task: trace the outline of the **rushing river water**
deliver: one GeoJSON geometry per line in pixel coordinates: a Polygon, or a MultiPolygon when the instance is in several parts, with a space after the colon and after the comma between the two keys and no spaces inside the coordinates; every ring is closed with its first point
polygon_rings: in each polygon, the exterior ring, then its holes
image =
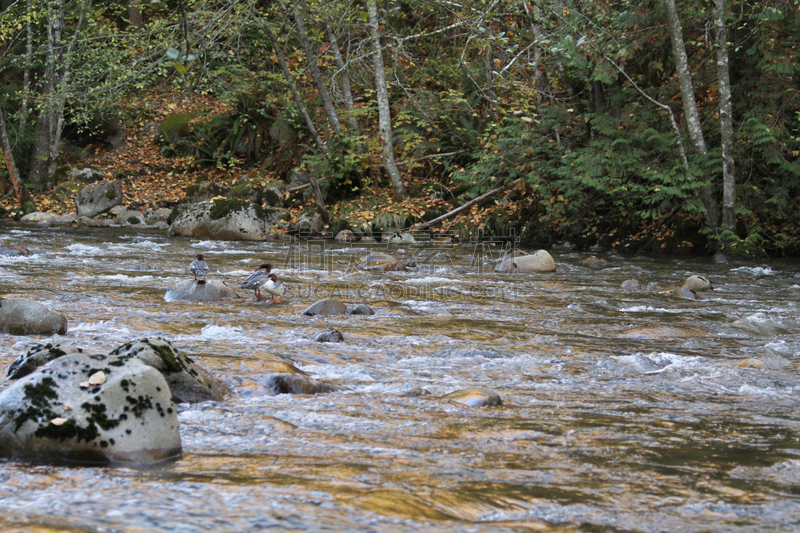
{"type": "MultiPolygon", "coordinates": [[[[800,262],[775,260],[762,263],[716,263],[709,259],[609,255],[598,267],[581,263],[589,254],[553,251],[559,269],[553,274],[497,274],[492,271],[499,252],[495,247],[342,246],[319,242],[209,242],[109,229],[65,230],[0,226],[0,248],[26,247],[30,256],[0,255],[0,296],[32,298],[68,316],[68,342],[102,354],[136,338],[160,335],[234,387],[237,395],[225,402],[178,406],[184,454],[176,461],[149,468],[69,466],[0,462],[0,531],[220,532],[279,531],[698,531],[800,531],[800,262]],[[292,289],[279,306],[256,303],[250,290],[237,300],[211,303],[165,302],[166,289],[190,276],[187,265],[196,253],[204,253],[213,277],[234,286],[265,260],[292,289]],[[277,361],[291,362],[315,378],[335,384],[340,391],[312,396],[272,394],[266,382],[277,361]],[[298,312],[327,295],[373,307],[375,316],[305,317],[298,312]],[[377,248],[418,264],[417,271],[378,273],[355,269],[356,260],[377,248]],[[468,408],[441,398],[452,391],[491,388],[502,397],[502,407],[468,408]],[[694,273],[711,277],[716,289],[692,301],[660,293],[694,273]],[[316,343],[314,336],[330,326],[343,332],[345,343],[316,343]],[[622,281],[639,279],[641,291],[622,291],[622,281]],[[428,389],[430,396],[406,397],[400,394],[414,388],[428,389]]],[[[4,366],[44,338],[0,335],[0,365],[4,366]]]]}

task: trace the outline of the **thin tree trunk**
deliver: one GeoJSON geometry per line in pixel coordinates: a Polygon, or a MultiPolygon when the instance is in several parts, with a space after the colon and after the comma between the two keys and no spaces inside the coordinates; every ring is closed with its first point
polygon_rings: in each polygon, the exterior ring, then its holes
{"type": "Polygon", "coordinates": [[[361,132],[355,117],[355,110],[350,81],[349,71],[340,50],[336,35],[330,23],[326,21],[326,28],[328,32],[330,45],[338,68],[341,73],[342,94],[348,113],[348,122],[353,132],[357,134],[361,132]]]}
{"type": "Polygon", "coordinates": [[[379,33],[379,22],[377,4],[377,0],[367,0],[368,26],[373,49],[373,66],[376,85],[376,93],[378,104],[380,139],[384,164],[395,191],[395,195],[398,200],[404,199],[408,195],[394,159],[393,148],[393,138],[391,120],[391,112],[388,94],[388,90],[379,33]]]}
{"type": "Polygon", "coordinates": [[[299,110],[310,133],[320,151],[327,155],[329,151],[327,146],[321,138],[304,104],[301,96],[298,91],[292,75],[288,68],[281,48],[275,36],[265,23],[261,26],[267,34],[271,42],[279,61],[291,93],[292,93],[299,110]]]}
{"type": "Polygon", "coordinates": [[[724,230],[735,231],[735,178],[733,130],[733,121],[729,67],[727,32],[725,22],[725,0],[714,0],[714,20],[716,28],[717,55],[720,107],[720,119],[723,168],[723,193],[722,226],[724,230]]]}
{"type": "Polygon", "coordinates": [[[32,200],[21,179],[15,163],[8,136],[2,109],[0,109],[0,143],[2,147],[4,158],[10,177],[11,182],[21,210],[25,210],[26,204],[32,200]]]}
{"type": "Polygon", "coordinates": [[[297,25],[301,45],[307,58],[309,71],[317,89],[329,122],[334,132],[337,136],[341,135],[341,127],[329,92],[325,84],[321,73],[318,66],[317,61],[310,44],[304,23],[304,14],[306,7],[306,3],[302,0],[295,0],[293,9],[295,21],[297,25]]]}
{"type": "Polygon", "coordinates": [[[410,231],[414,231],[426,229],[442,221],[452,217],[485,199],[504,191],[515,186],[521,182],[521,179],[517,179],[490,191],[437,218],[410,228],[410,231]]]}
{"type": "MultiPolygon", "coordinates": [[[[702,130],[702,126],[693,89],[693,85],[676,5],[674,0],[664,0],[668,21],[668,28],[680,87],[683,106],[690,138],[695,151],[705,160],[708,154],[702,130]]],[[[719,211],[717,203],[714,198],[713,188],[709,182],[702,189],[701,199],[705,208],[706,227],[713,229],[719,227],[719,211]]],[[[703,174],[707,174],[707,169],[703,168],[703,174]]]]}
{"type": "Polygon", "coordinates": [[[18,127],[19,136],[22,136],[27,125],[28,114],[28,101],[30,90],[30,83],[33,52],[33,34],[31,24],[31,18],[33,15],[32,0],[27,0],[26,5],[26,42],[23,81],[20,97],[21,98],[18,127]]]}

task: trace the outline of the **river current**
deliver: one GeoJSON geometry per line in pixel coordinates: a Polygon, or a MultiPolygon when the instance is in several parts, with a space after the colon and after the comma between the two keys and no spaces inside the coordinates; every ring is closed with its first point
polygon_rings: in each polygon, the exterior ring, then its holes
{"type": "Polygon", "coordinates": [[[183,451],[179,459],[152,467],[58,465],[0,461],[0,531],[171,532],[330,531],[406,532],[585,531],[619,532],[800,531],[800,262],[774,259],[758,263],[718,263],[708,259],[603,254],[606,263],[586,265],[587,252],[553,251],[558,271],[548,274],[497,274],[493,270],[503,245],[477,242],[466,246],[340,245],[322,241],[248,243],[167,238],[164,234],[110,229],[53,229],[8,225],[0,226],[0,248],[25,248],[29,255],[0,255],[0,296],[33,298],[68,317],[68,336],[52,338],[0,335],[0,364],[3,368],[38,342],[58,339],[101,354],[140,337],[161,336],[235,388],[236,396],[225,401],[178,405],[183,451]],[[255,303],[252,291],[237,290],[242,298],[219,303],[167,302],[163,296],[172,285],[191,276],[187,266],[196,253],[204,253],[213,277],[234,287],[262,262],[271,262],[290,289],[282,304],[255,303]],[[267,383],[277,361],[290,362],[313,377],[337,385],[338,392],[315,395],[274,395],[267,383]],[[298,313],[325,296],[371,306],[375,316],[305,317],[298,313]],[[371,251],[384,251],[419,265],[415,271],[381,273],[357,269],[357,260],[371,251]],[[501,407],[469,408],[442,397],[461,389],[491,389],[503,398],[501,407]],[[708,276],[716,288],[691,301],[662,293],[691,274],[708,276]],[[343,332],[345,343],[317,343],[313,338],[328,327],[343,332]],[[416,387],[431,391],[429,396],[408,397],[401,394],[416,387]],[[640,290],[620,290],[626,279],[638,279],[640,290]]]}

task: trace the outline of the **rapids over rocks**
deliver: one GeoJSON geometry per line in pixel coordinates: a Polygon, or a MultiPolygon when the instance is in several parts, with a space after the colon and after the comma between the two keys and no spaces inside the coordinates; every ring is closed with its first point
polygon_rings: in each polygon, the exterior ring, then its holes
{"type": "MultiPolygon", "coordinates": [[[[584,264],[587,254],[554,250],[556,273],[495,273],[500,253],[495,247],[429,247],[332,244],[328,242],[209,242],[115,229],[48,229],[3,224],[0,228],[0,249],[27,249],[28,255],[0,254],[0,295],[37,300],[68,318],[67,342],[99,354],[141,337],[162,336],[233,388],[236,395],[224,401],[177,405],[184,454],[177,460],[150,468],[0,462],[0,531],[226,532],[275,531],[489,532],[502,531],[798,531],[800,521],[800,262],[775,260],[764,263],[715,263],[711,259],[605,255],[606,263],[584,264]],[[233,288],[265,260],[290,288],[280,305],[255,301],[252,291],[238,290],[240,298],[211,302],[164,301],[168,288],[191,277],[189,262],[201,252],[210,267],[208,276],[233,288]],[[313,395],[276,394],[269,378],[291,364],[336,390],[313,395]],[[300,316],[302,309],[327,297],[371,307],[376,315],[300,316]],[[355,268],[359,257],[380,250],[417,265],[416,270],[380,272],[355,268]],[[715,288],[691,300],[662,293],[694,273],[710,278],[715,288]],[[444,396],[463,389],[498,394],[502,404],[475,408],[444,396]],[[314,342],[327,328],[341,331],[345,342],[314,342]],[[634,278],[641,288],[622,291],[622,282],[634,278]]],[[[3,368],[45,337],[0,335],[0,362],[3,368]]]]}

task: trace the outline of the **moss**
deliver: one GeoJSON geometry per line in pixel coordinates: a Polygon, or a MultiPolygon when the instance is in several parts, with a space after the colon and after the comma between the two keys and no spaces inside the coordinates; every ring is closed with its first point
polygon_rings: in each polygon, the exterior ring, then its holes
{"type": "Polygon", "coordinates": [[[220,199],[212,201],[208,215],[211,220],[216,220],[224,218],[241,211],[247,211],[251,206],[255,209],[255,213],[258,218],[264,218],[265,214],[263,208],[259,205],[246,201],[235,199],[220,199]]]}
{"type": "Polygon", "coordinates": [[[104,194],[107,199],[111,200],[115,200],[118,196],[116,189],[113,187],[109,187],[104,194]]]}
{"type": "Polygon", "coordinates": [[[131,410],[133,415],[137,418],[141,418],[146,411],[153,409],[153,406],[150,397],[145,397],[140,395],[136,399],[132,396],[126,396],[126,401],[128,401],[132,406],[131,410]]]}
{"type": "Polygon", "coordinates": [[[166,372],[178,372],[186,369],[180,360],[179,356],[169,346],[163,345],[158,345],[148,342],[149,345],[161,359],[164,363],[166,372]]]}

